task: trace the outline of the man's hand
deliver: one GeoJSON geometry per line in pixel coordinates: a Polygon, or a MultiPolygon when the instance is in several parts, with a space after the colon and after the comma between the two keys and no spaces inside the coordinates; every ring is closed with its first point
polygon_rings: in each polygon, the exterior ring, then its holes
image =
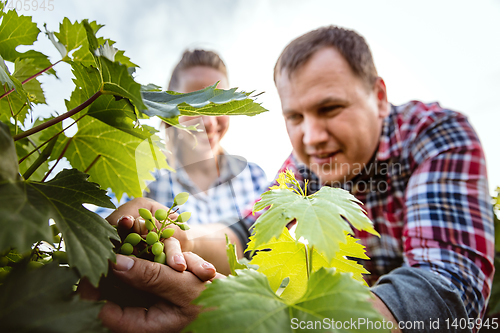
{"type": "MultiPolygon", "coordinates": [[[[144,221],[139,215],[138,208],[144,208],[150,210],[154,216],[155,210],[162,209],[168,210],[168,208],[152,200],[144,198],[136,198],[126,203],[121,206],[106,218],[109,223],[113,225],[117,225],[120,236],[126,235],[130,232],[135,232],[141,235],[147,235],[148,231],[145,226],[144,221]]],[[[166,260],[168,265],[178,271],[184,271],[186,268],[186,260],[181,252],[191,252],[193,248],[193,241],[188,239],[186,232],[173,224],[168,227],[175,229],[174,236],[164,240],[164,249],[166,253],[166,260]]],[[[170,214],[170,218],[175,220],[178,214],[170,214]]],[[[157,227],[162,226],[158,222],[157,227]]]]}
{"type": "MultiPolygon", "coordinates": [[[[237,236],[229,227],[214,223],[209,225],[195,226],[186,232],[174,225],[168,226],[175,229],[174,235],[165,241],[165,247],[167,263],[169,266],[179,271],[184,271],[186,266],[182,262],[182,256],[179,256],[184,252],[193,252],[214,265],[218,271],[228,275],[230,271],[226,253],[226,236],[227,234],[232,244],[236,244],[239,258],[243,257],[242,247],[237,236]]],[[[144,198],[136,198],[124,204],[106,218],[111,225],[118,225],[118,231],[123,230],[129,230],[141,234],[147,234],[147,230],[139,218],[138,208],[145,208],[149,210],[153,213],[159,208],[169,210],[164,206],[150,199],[144,198]]]]}
{"type": "MultiPolygon", "coordinates": [[[[116,304],[108,301],[101,310],[99,317],[102,321],[104,326],[108,327],[111,331],[124,333],[131,332],[179,332],[196,317],[201,308],[190,303],[204,290],[206,282],[216,277],[222,277],[222,275],[216,274],[214,268],[206,269],[204,265],[205,261],[192,253],[184,253],[188,271],[180,272],[174,270],[166,265],[160,264],[137,258],[117,255],[117,263],[112,265],[111,273],[127,284],[137,289],[149,292],[162,299],[148,309],[141,307],[128,307],[122,308],[116,304]]],[[[96,300],[100,299],[100,290],[93,288],[87,281],[80,284],[79,291],[84,299],[96,300]]]]}

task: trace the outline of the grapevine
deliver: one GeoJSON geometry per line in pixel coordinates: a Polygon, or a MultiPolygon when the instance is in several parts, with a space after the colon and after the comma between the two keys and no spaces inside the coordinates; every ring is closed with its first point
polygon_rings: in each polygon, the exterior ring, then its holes
{"type": "MultiPolygon", "coordinates": [[[[235,245],[227,242],[227,252],[231,274],[226,280],[215,280],[194,302],[207,310],[185,329],[193,333],[216,332],[295,332],[293,320],[311,323],[329,323],[332,318],[339,322],[356,321],[360,318],[379,323],[384,320],[369,302],[371,295],[362,275],[370,273],[353,259],[367,259],[364,248],[351,234],[354,227],[376,234],[371,222],[361,208],[357,199],[344,190],[326,187],[313,194],[307,194],[307,182],[302,187],[291,170],[279,174],[276,186],[271,187],[254,206],[254,212],[268,208],[255,222],[248,248],[254,255],[249,263],[237,260],[235,245]],[[287,227],[292,220],[297,222],[293,237],[287,227]]],[[[335,327],[321,325],[308,327],[311,331],[324,332],[336,332],[335,327]]],[[[384,332],[384,329],[361,329],[361,331],[384,332]]]]}
{"type": "MultiPolygon", "coordinates": [[[[102,25],[90,20],[72,21],[65,17],[55,30],[42,32],[32,18],[7,9],[5,1],[0,1],[0,203],[0,332],[100,332],[104,330],[97,316],[104,303],[82,300],[73,293],[79,281],[86,279],[92,285],[113,293],[118,285],[108,273],[109,263],[116,260],[115,252],[144,257],[165,263],[162,240],[173,236],[175,224],[182,230],[188,230],[189,213],[183,213],[173,220],[169,216],[173,209],[185,203],[186,195],[180,195],[168,212],[156,211],[148,220],[151,230],[150,235],[128,235],[121,240],[116,229],[105,220],[87,208],[87,204],[108,208],[115,208],[104,190],[109,188],[119,200],[125,194],[130,197],[140,197],[154,170],[170,168],[161,154],[161,143],[154,129],[141,124],[142,119],[157,117],[170,124],[188,131],[177,121],[181,115],[254,115],[267,111],[247,92],[217,89],[216,85],[188,94],[164,91],[155,84],[143,85],[135,81],[134,73],[138,67],[123,51],[115,48],[115,41],[99,35],[102,25]],[[74,90],[65,100],[66,110],[57,110],[57,116],[38,117],[38,105],[47,103],[44,90],[54,88],[46,82],[42,87],[39,78],[57,74],[62,62],[71,67],[74,90]],[[59,52],[55,59],[51,59],[34,47],[40,35],[48,38],[59,52]],[[71,168],[55,172],[64,158],[71,168]],[[69,128],[77,130],[71,136],[66,133],[69,128]],[[62,120],[70,121],[69,125],[62,126],[62,120]],[[25,313],[31,313],[27,321],[25,313]]],[[[143,304],[134,301],[146,299],[131,290],[122,304],[147,307],[155,302],[151,299],[143,304]]]]}

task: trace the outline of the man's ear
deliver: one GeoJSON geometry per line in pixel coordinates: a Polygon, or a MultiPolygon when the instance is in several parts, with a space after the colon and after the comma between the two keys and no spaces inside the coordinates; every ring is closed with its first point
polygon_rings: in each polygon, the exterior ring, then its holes
{"type": "Polygon", "coordinates": [[[379,110],[379,118],[384,118],[389,115],[390,110],[389,105],[389,103],[387,97],[387,89],[384,80],[380,77],[378,77],[374,85],[374,92],[376,97],[378,110],[379,110]]]}

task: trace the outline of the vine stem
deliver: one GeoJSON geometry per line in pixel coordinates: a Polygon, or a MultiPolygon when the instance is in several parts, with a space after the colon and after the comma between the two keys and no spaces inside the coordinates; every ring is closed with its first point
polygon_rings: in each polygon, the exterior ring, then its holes
{"type": "Polygon", "coordinates": [[[95,101],[98,97],[102,95],[102,91],[99,90],[87,100],[83,103],[75,108],[63,114],[44,123],[30,129],[20,134],[13,137],[14,141],[16,141],[38,132],[43,130],[68,118],[76,114],[84,109],[95,101]]]}
{"type": "Polygon", "coordinates": [[[84,173],[88,173],[88,172],[94,165],[99,159],[102,155],[99,154],[91,163],[85,170],[84,173]]]}
{"type": "MultiPolygon", "coordinates": [[[[62,61],[62,59],[61,59],[48,67],[37,73],[28,78],[21,82],[23,84],[24,84],[39,76],[40,75],[49,70],[56,65],[62,61]]],[[[6,92],[0,96],[0,100],[1,99],[7,96],[12,93],[15,89],[16,88],[12,88],[12,89],[6,92]]]]}
{"type": "Polygon", "coordinates": [[[18,161],[18,164],[21,164],[22,162],[36,151],[37,151],[42,147],[49,143],[51,140],[55,138],[69,128],[75,124],[85,116],[87,115],[85,114],[76,120],[71,124],[62,130],[60,131],[49,139],[47,140],[38,147],[29,153],[18,161]]]}
{"type": "Polygon", "coordinates": [[[310,246],[306,245],[305,247],[306,255],[307,274],[308,281],[312,273],[313,267],[313,254],[314,246],[310,246]]]}
{"type": "Polygon", "coordinates": [[[52,167],[45,175],[41,182],[44,182],[47,178],[52,172],[55,168],[56,166],[62,158],[63,157],[73,138],[71,136],[67,142],[61,153],[58,158],[56,162],[52,167]]]}

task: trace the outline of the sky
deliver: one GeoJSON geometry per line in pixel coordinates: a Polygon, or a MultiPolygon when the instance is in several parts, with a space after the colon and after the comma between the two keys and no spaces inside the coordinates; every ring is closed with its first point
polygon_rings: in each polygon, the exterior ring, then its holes
{"type": "MultiPolygon", "coordinates": [[[[396,105],[413,100],[428,102],[438,101],[441,106],[461,112],[467,116],[481,139],[486,155],[489,177],[490,191],[500,185],[500,155],[497,146],[500,118],[500,0],[461,1],[425,0],[414,2],[393,0],[317,1],[214,0],[210,1],[108,0],[52,0],[53,10],[20,11],[20,14],[31,15],[42,30],[45,22],[49,30],[56,30],[65,16],[73,20],[90,19],[106,26],[97,34],[116,41],[115,47],[125,51],[132,61],[139,65],[136,80],[142,84],[154,83],[165,88],[172,70],[185,48],[202,48],[214,50],[222,56],[228,68],[230,85],[248,91],[265,92],[257,98],[269,112],[254,117],[238,116],[231,118],[230,128],[221,145],[231,154],[240,155],[262,167],[271,180],[291,150],[281,111],[280,101],[273,83],[273,68],[276,60],[283,49],[291,40],[315,28],[333,24],[355,30],[365,37],[371,48],[379,75],[385,80],[390,102],[396,105]]],[[[69,96],[74,87],[70,83],[71,73],[68,65],[60,63],[56,69],[61,80],[46,76],[42,81],[53,86],[46,96],[52,109],[60,113],[65,111],[63,100],[69,96]]],[[[61,56],[41,33],[35,47],[57,61],[61,56]]]]}

